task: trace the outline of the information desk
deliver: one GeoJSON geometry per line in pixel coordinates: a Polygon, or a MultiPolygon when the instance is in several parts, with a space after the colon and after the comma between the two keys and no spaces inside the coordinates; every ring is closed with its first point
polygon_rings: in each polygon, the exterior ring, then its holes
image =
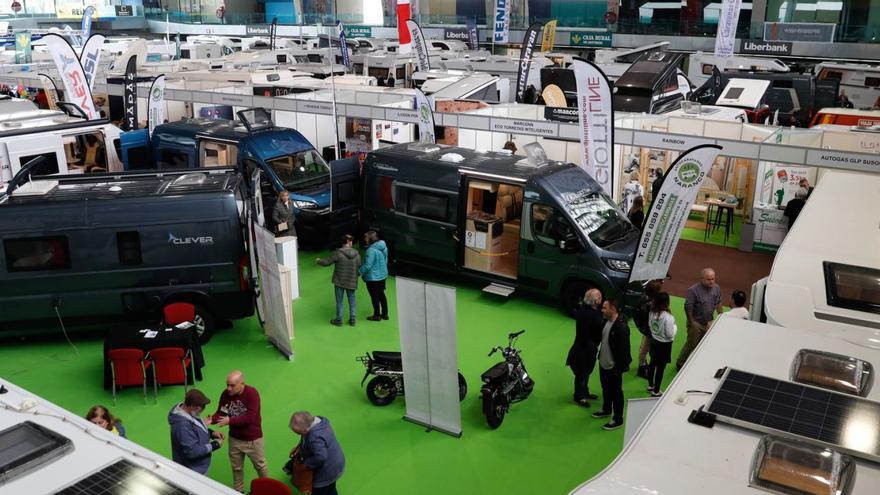
{"type": "MultiPolygon", "coordinates": [[[[169,347],[178,347],[191,352],[195,377],[189,376],[189,380],[202,380],[202,368],[205,363],[201,345],[194,327],[183,329],[172,326],[149,326],[139,325],[111,329],[105,338],[103,351],[104,361],[104,389],[110,389],[112,384],[111,366],[108,355],[111,349],[130,348],[143,350],[145,354],[154,348],[169,347]]],[[[147,371],[147,381],[152,381],[152,373],[147,371]]],[[[186,373],[190,373],[189,366],[186,373]]]]}
{"type": "Polygon", "coordinates": [[[761,206],[753,208],[753,221],[755,225],[755,230],[753,244],[753,250],[775,252],[781,244],[787,233],[788,229],[788,218],[784,215],[783,210],[777,208],[771,205],[761,206]]]}

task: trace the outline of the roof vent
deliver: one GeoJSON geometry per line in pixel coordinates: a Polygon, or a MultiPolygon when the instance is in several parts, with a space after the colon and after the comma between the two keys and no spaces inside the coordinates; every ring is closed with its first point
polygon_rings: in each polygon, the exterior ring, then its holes
{"type": "Polygon", "coordinates": [[[455,163],[461,163],[465,158],[461,155],[457,153],[447,153],[440,156],[440,161],[455,163]]]}
{"type": "Polygon", "coordinates": [[[750,476],[750,486],[777,493],[790,494],[841,495],[850,493],[854,476],[855,464],[852,457],[826,448],[785,440],[770,436],[763,436],[753,458],[750,476]]]}
{"type": "Polygon", "coordinates": [[[791,369],[791,381],[812,385],[852,395],[866,397],[871,387],[873,379],[873,366],[868,362],[850,357],[817,350],[801,349],[796,356],[791,369]]]}

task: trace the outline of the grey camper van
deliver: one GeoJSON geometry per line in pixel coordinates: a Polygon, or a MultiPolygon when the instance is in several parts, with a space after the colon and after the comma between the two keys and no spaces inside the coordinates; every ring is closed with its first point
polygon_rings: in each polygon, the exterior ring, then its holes
{"type": "Polygon", "coordinates": [[[253,314],[253,296],[238,193],[240,178],[231,168],[193,171],[73,175],[40,177],[24,184],[0,201],[0,331],[58,328],[60,318],[66,327],[160,318],[165,303],[184,301],[196,304],[196,324],[203,341],[208,339],[217,321],[244,318],[253,314]]]}
{"type": "Polygon", "coordinates": [[[363,180],[362,221],[365,228],[378,230],[389,245],[392,262],[417,265],[432,269],[469,275],[490,284],[483,290],[507,295],[516,290],[558,298],[565,309],[572,310],[588,288],[595,287],[629,305],[637,300],[640,288],[628,286],[628,276],[638,240],[639,233],[589,175],[572,163],[550,162],[536,167],[523,157],[499,152],[482,152],[464,148],[409,143],[372,151],[364,161],[363,180]]]}

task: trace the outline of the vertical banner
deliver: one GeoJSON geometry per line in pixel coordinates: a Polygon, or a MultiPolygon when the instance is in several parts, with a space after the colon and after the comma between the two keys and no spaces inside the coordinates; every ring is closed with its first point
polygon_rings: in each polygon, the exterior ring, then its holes
{"type": "Polygon", "coordinates": [[[419,119],[419,141],[425,143],[436,143],[436,138],[434,129],[435,123],[433,112],[433,103],[421,90],[415,89],[415,104],[419,119]]]}
{"type": "Polygon", "coordinates": [[[164,74],[155,78],[151,85],[148,97],[148,132],[151,137],[155,127],[165,122],[166,115],[165,92],[165,77],[164,74]]]}
{"type": "Polygon", "coordinates": [[[49,110],[55,110],[57,107],[57,103],[59,100],[57,88],[53,79],[45,74],[41,73],[37,75],[41,78],[44,91],[47,97],[47,102],[49,110]]]}
{"type": "Polygon", "coordinates": [[[28,64],[32,62],[32,50],[31,46],[32,36],[30,31],[20,31],[15,34],[15,64],[28,64]]]}
{"type": "Polygon", "coordinates": [[[414,20],[410,19],[406,21],[406,26],[410,36],[412,51],[415,53],[418,71],[426,71],[430,70],[430,63],[427,44],[421,29],[419,25],[414,20]]]}
{"type": "Polygon", "coordinates": [[[400,344],[404,374],[406,413],[404,419],[429,428],[456,436],[461,436],[461,418],[458,382],[457,345],[456,332],[456,289],[397,276],[397,299],[399,311],[400,344]]]}
{"type": "Polygon", "coordinates": [[[742,0],[723,0],[716,34],[715,47],[714,53],[716,57],[727,58],[732,57],[734,52],[736,32],[742,0]]]}
{"type": "Polygon", "coordinates": [[[42,37],[64,84],[65,98],[67,102],[76,104],[82,109],[89,121],[100,117],[93,102],[92,95],[79,60],[75,52],[67,40],[63,36],[51,33],[42,37]]]}
{"type": "Polygon", "coordinates": [[[493,43],[504,44],[508,43],[509,33],[510,5],[510,0],[495,0],[495,6],[493,22],[493,43]]]}
{"type": "Polygon", "coordinates": [[[541,48],[541,52],[547,52],[552,50],[555,43],[556,29],[558,20],[554,19],[547,22],[544,26],[543,31],[541,48]]]}
{"type": "Polygon", "coordinates": [[[80,61],[83,67],[84,74],[91,91],[94,87],[101,51],[101,48],[106,38],[100,34],[96,34],[89,37],[86,41],[80,56],[80,61]]]}
{"type": "Polygon", "coordinates": [[[340,50],[342,58],[343,64],[346,68],[350,68],[350,61],[348,47],[346,41],[343,24],[338,19],[336,23],[338,40],[340,45],[340,50]]]}
{"type": "Polygon", "coordinates": [[[407,28],[406,21],[410,19],[410,0],[397,0],[397,15],[399,43],[399,53],[406,54],[410,52],[410,45],[411,41],[409,29],[407,28]]]}
{"type": "Polygon", "coordinates": [[[274,17],[271,25],[270,32],[270,49],[275,51],[276,47],[277,31],[278,21],[277,17],[274,17]]]}
{"type": "Polygon", "coordinates": [[[138,130],[137,99],[137,56],[133,55],[129,58],[124,75],[124,94],[123,101],[124,107],[123,130],[128,131],[138,130]]]}
{"type": "Polygon", "coordinates": [[[180,60],[181,58],[181,43],[180,32],[176,33],[175,42],[175,60],[180,60]]]}
{"type": "Polygon", "coordinates": [[[260,297],[264,311],[266,337],[285,356],[290,360],[293,360],[292,335],[292,317],[289,303],[285,304],[284,291],[281,273],[277,257],[274,234],[262,226],[254,224],[253,226],[258,260],[259,274],[260,297]]]}
{"type": "Polygon", "coordinates": [[[91,5],[88,5],[83,12],[81,28],[81,43],[86,42],[83,40],[88,40],[91,34],[92,17],[95,12],[95,7],[91,5]]]}
{"type": "Polygon", "coordinates": [[[702,145],[693,148],[682,154],[667,171],[657,195],[652,201],[638,245],[630,277],[630,282],[636,281],[641,282],[665,278],[677,245],[693,204],[704,179],[722,148],[716,145],[702,145]]]}
{"type": "Polygon", "coordinates": [[[477,50],[479,46],[478,34],[476,20],[472,18],[466,21],[466,26],[468,37],[468,46],[470,50],[477,50]]]}
{"type": "Polygon", "coordinates": [[[580,139],[583,153],[581,163],[582,168],[601,185],[603,189],[610,197],[614,197],[612,148],[614,135],[613,114],[613,104],[611,96],[611,86],[602,70],[593,64],[583,59],[575,57],[571,66],[574,72],[577,87],[578,109],[578,121],[581,128],[580,139]]]}
{"type": "Polygon", "coordinates": [[[522,45],[519,62],[516,84],[515,102],[522,102],[524,93],[526,89],[526,84],[534,50],[534,46],[539,32],[542,28],[543,24],[539,22],[535,22],[530,25],[526,31],[522,45]]]}

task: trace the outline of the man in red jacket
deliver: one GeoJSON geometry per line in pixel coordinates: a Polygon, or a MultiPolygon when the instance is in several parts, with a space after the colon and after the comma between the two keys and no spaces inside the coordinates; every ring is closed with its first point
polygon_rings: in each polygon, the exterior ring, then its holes
{"type": "Polygon", "coordinates": [[[261,427],[260,400],[259,394],[256,389],[245,384],[243,373],[237,370],[228,375],[226,381],[226,390],[221,394],[217,411],[207,420],[206,424],[218,426],[229,426],[229,457],[233,473],[234,489],[240,492],[244,492],[244,460],[245,456],[249,457],[258,473],[259,477],[269,477],[265,454],[263,435],[261,427]]]}

